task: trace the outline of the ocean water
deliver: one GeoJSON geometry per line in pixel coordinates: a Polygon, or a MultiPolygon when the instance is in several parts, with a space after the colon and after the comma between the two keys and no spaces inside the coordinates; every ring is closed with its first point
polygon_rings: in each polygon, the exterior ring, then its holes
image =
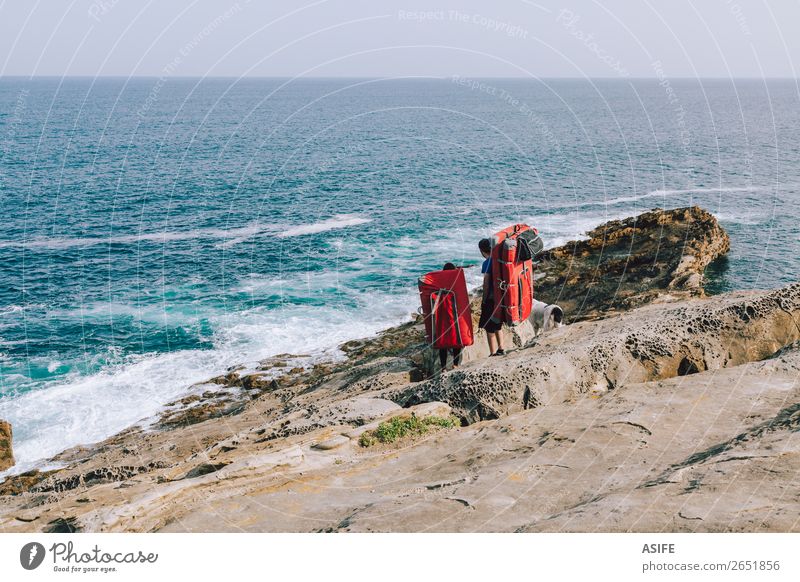
{"type": "Polygon", "coordinates": [[[70,446],[96,441],[151,415],[196,383],[237,365],[287,351],[316,358],[337,357],[336,345],[408,319],[416,307],[416,277],[447,262],[478,264],[477,240],[516,220],[538,226],[549,246],[560,244],[607,220],[648,210],[698,204],[714,213],[732,237],[732,253],[709,270],[709,291],[774,287],[797,279],[800,222],[800,93],[794,81],[657,80],[288,79],[0,79],[0,417],[13,423],[19,472],[70,446]]]}

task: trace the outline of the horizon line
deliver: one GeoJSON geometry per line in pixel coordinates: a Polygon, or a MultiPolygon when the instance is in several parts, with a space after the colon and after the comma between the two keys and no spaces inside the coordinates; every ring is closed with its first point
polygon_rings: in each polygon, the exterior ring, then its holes
{"type": "MultiPolygon", "coordinates": [[[[11,75],[0,75],[0,79],[124,79],[202,79],[267,80],[271,79],[278,80],[387,80],[402,79],[406,80],[415,79],[448,80],[456,77],[460,78],[506,80],[578,80],[582,81],[603,80],[633,81],[638,80],[661,80],[659,76],[632,76],[628,77],[612,76],[590,76],[586,77],[564,76],[504,76],[452,74],[448,75],[404,75],[392,76],[358,75],[299,76],[283,75],[247,75],[243,76],[227,75],[215,75],[211,76],[197,75],[172,75],[166,76],[153,74],[141,75],[124,75],[120,74],[100,75],[90,75],[86,74],[68,75],[47,74],[41,75],[9,74],[11,75]]],[[[670,80],[773,80],[800,81],[800,77],[780,76],[670,76],[670,80]]]]}

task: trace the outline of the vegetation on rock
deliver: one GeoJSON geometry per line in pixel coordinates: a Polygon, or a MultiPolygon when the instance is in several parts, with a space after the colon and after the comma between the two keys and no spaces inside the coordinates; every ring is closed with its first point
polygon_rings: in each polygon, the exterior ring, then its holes
{"type": "Polygon", "coordinates": [[[408,436],[417,436],[425,434],[432,430],[453,428],[460,425],[459,419],[452,415],[448,417],[432,416],[421,418],[413,416],[400,416],[394,417],[387,421],[380,423],[376,429],[364,432],[359,439],[360,446],[369,447],[379,443],[384,444],[391,443],[408,436]]]}

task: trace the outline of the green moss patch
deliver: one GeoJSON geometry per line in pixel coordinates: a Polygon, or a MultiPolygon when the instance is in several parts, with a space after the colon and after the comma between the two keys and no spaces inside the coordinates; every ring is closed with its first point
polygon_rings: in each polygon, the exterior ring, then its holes
{"type": "Polygon", "coordinates": [[[364,432],[359,439],[360,446],[369,447],[374,445],[391,443],[408,436],[417,436],[425,434],[433,430],[454,428],[461,425],[459,419],[452,415],[447,417],[433,416],[422,418],[413,415],[394,417],[387,421],[380,423],[376,429],[364,432]]]}

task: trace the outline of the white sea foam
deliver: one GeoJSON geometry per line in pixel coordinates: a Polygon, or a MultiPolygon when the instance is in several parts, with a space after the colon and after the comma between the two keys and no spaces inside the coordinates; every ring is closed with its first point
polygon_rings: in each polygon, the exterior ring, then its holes
{"type": "Polygon", "coordinates": [[[238,292],[258,295],[262,295],[266,293],[280,293],[285,287],[289,287],[290,283],[288,279],[283,278],[272,275],[267,276],[256,273],[251,274],[239,280],[234,290],[238,292]]]}
{"type": "MultiPolygon", "coordinates": [[[[705,187],[678,189],[662,189],[650,190],[641,194],[593,200],[584,200],[576,199],[567,203],[551,201],[546,195],[529,199],[522,197],[515,199],[503,199],[491,201],[477,200],[460,214],[474,214],[488,217],[496,214],[503,209],[516,209],[520,211],[527,211],[533,204],[547,212],[582,209],[593,207],[604,207],[618,205],[653,198],[665,199],[684,195],[747,192],[758,192],[797,187],[792,182],[783,184],[722,187],[705,187]]],[[[438,211],[440,207],[436,204],[416,204],[403,209],[407,212],[438,211]]]]}
{"type": "Polygon", "coordinates": [[[546,248],[551,248],[572,240],[580,240],[588,238],[586,233],[604,222],[625,217],[627,213],[580,214],[576,213],[559,215],[547,215],[539,217],[529,217],[526,222],[539,230],[546,248]]]}
{"type": "Polygon", "coordinates": [[[761,186],[747,186],[745,187],[693,188],[683,189],[657,189],[643,194],[631,196],[614,198],[587,202],[580,202],[576,205],[583,207],[592,206],[608,206],[637,201],[650,198],[661,198],[676,197],[681,195],[694,194],[701,194],[733,192],[755,192],[769,189],[771,187],[761,186]]]}
{"type": "Polygon", "coordinates": [[[184,231],[167,231],[100,237],[45,237],[35,238],[24,241],[0,241],[0,248],[55,249],[81,248],[112,244],[137,244],[143,242],[166,243],[176,241],[211,239],[223,239],[216,248],[229,248],[260,235],[275,234],[282,238],[319,233],[369,223],[372,219],[350,214],[341,214],[316,223],[290,226],[253,224],[243,227],[227,229],[212,228],[196,229],[184,231]]]}
{"type": "Polygon", "coordinates": [[[257,309],[209,316],[218,332],[213,350],[188,350],[126,358],[124,363],[90,376],[79,377],[10,398],[0,399],[0,417],[14,426],[16,466],[0,476],[22,472],[41,465],[47,459],[69,447],[99,441],[155,415],[168,403],[186,394],[192,385],[225,372],[230,366],[243,364],[253,367],[259,360],[281,353],[311,354],[310,361],[332,358],[339,354],[337,346],[348,340],[366,336],[407,319],[416,300],[414,289],[408,289],[406,293],[396,294],[375,293],[363,298],[363,309],[355,311],[334,305],[314,308],[296,306],[274,310],[257,309]]]}
{"type": "Polygon", "coordinates": [[[62,362],[55,360],[57,361],[52,361],[48,363],[47,368],[48,372],[53,373],[64,364],[62,362]]]}
{"type": "Polygon", "coordinates": [[[762,224],[769,220],[768,216],[761,214],[753,214],[749,213],[743,214],[738,214],[719,212],[713,213],[717,220],[724,224],[739,224],[749,226],[754,226],[762,224]]]}
{"type": "Polygon", "coordinates": [[[47,237],[35,238],[25,241],[0,241],[0,247],[22,247],[32,249],[62,249],[112,244],[136,244],[142,242],[166,243],[173,241],[180,241],[200,239],[221,239],[244,240],[274,228],[256,225],[250,225],[245,227],[229,229],[210,228],[181,231],[166,231],[104,237],[47,237]]]}
{"type": "Polygon", "coordinates": [[[24,308],[18,305],[10,305],[0,309],[0,316],[3,316],[21,312],[24,308]]]}
{"type": "Polygon", "coordinates": [[[328,219],[316,223],[294,226],[289,228],[277,235],[282,238],[293,237],[304,235],[313,234],[369,223],[372,219],[350,214],[340,214],[328,219]]]}
{"type": "Polygon", "coordinates": [[[93,301],[68,309],[53,309],[49,311],[49,315],[69,319],[92,320],[107,320],[110,324],[115,320],[129,318],[138,321],[166,326],[196,324],[202,316],[195,306],[187,304],[142,303],[138,304],[119,302],[93,301]]]}
{"type": "Polygon", "coordinates": [[[27,470],[44,460],[71,446],[98,441],[136,423],[143,418],[156,413],[163,404],[177,397],[191,384],[209,378],[208,373],[221,366],[220,355],[207,351],[184,351],[145,357],[94,375],[79,378],[26,393],[14,398],[0,400],[0,416],[11,423],[15,434],[15,454],[18,464],[10,470],[15,473],[27,470]]]}

